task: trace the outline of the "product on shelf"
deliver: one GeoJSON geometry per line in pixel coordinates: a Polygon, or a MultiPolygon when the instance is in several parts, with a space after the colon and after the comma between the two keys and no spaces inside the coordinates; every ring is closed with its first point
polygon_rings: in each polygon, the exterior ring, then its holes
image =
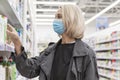
{"type": "Polygon", "coordinates": [[[9,58],[7,62],[3,57],[0,56],[0,65],[7,66],[13,65],[14,63],[12,59],[13,58],[9,58]]]}
{"type": "Polygon", "coordinates": [[[12,8],[13,6],[13,8],[16,12],[19,18],[22,19],[23,19],[23,12],[24,8],[23,10],[24,6],[24,3],[23,5],[24,1],[25,0],[8,0],[11,6],[12,8]]]}
{"type": "Polygon", "coordinates": [[[28,32],[31,32],[31,24],[27,24],[26,29],[28,32]]]}
{"type": "Polygon", "coordinates": [[[7,34],[6,32],[7,28],[7,19],[8,21],[7,17],[0,15],[0,65],[7,66],[11,65],[12,63],[13,65],[13,62],[11,58],[8,57],[10,57],[10,53],[13,51],[14,51],[13,43],[12,42],[10,38],[7,34]],[[6,54],[6,52],[7,52],[7,53],[6,54]]]}
{"type": "MultiPolygon", "coordinates": [[[[27,7],[27,1],[26,4],[23,2],[27,0],[2,0],[0,1],[3,6],[1,6],[0,10],[2,14],[7,16],[7,17],[0,15],[0,65],[2,64],[2,65],[6,67],[4,67],[4,72],[2,72],[3,68],[2,70],[1,66],[0,67],[1,74],[0,75],[0,80],[2,79],[3,80],[10,78],[8,79],[12,80],[16,80],[17,78],[16,74],[15,65],[11,65],[14,64],[13,60],[10,58],[9,58],[10,57],[11,53],[11,51],[14,51],[13,43],[12,42],[9,36],[6,35],[7,23],[7,18],[9,18],[9,22],[14,26],[16,26],[16,31],[17,31],[20,38],[21,42],[25,42],[25,39],[22,39],[26,37],[23,37],[23,30],[26,29],[23,25],[25,25],[25,22],[22,22],[25,20],[23,20],[25,16],[23,13],[25,13],[24,6],[25,4],[27,7]],[[8,57],[8,54],[10,56],[8,57]],[[3,9],[5,8],[6,10],[3,9]],[[13,50],[11,50],[12,48],[13,50]],[[4,77],[3,75],[4,73],[4,77]],[[2,4],[3,3],[5,4],[2,4]]],[[[25,32],[24,34],[26,34],[25,32]]],[[[29,50],[31,50],[30,48],[29,50]]],[[[24,46],[24,43],[23,44],[24,46]]]]}
{"type": "Polygon", "coordinates": [[[6,35],[7,23],[7,17],[0,15],[0,36],[1,40],[0,38],[0,43],[5,43],[7,38],[6,39],[6,35]]]}
{"type": "Polygon", "coordinates": [[[107,48],[111,48],[111,43],[105,43],[103,44],[96,44],[96,48],[101,49],[107,48]]]}
{"type": "Polygon", "coordinates": [[[106,36],[101,38],[97,38],[96,41],[96,43],[100,43],[102,42],[105,43],[103,42],[111,39],[111,36],[109,35],[106,36]]]}
{"type": "Polygon", "coordinates": [[[115,31],[111,33],[111,37],[114,38],[120,37],[120,31],[115,31]]]}
{"type": "Polygon", "coordinates": [[[27,52],[30,52],[32,43],[31,42],[29,38],[27,36],[26,43],[26,48],[27,52]]]}
{"type": "Polygon", "coordinates": [[[95,37],[94,35],[94,42],[93,40],[93,39],[90,38],[86,40],[88,44],[92,45],[91,44],[88,42],[93,42],[92,44],[95,44],[93,45],[95,46],[91,45],[95,48],[92,48],[96,50],[96,53],[98,68],[100,76],[100,80],[119,80],[120,78],[120,31],[115,31],[113,32],[108,35],[108,34],[101,37],[97,37],[99,36],[95,37]]]}
{"type": "Polygon", "coordinates": [[[106,51],[108,52],[97,52],[96,56],[99,58],[100,56],[100,58],[105,57],[112,57],[112,52],[110,51],[106,51]]]}
{"type": "Polygon", "coordinates": [[[0,80],[3,79],[1,80],[5,80],[5,68],[2,67],[4,66],[0,66],[0,80]]]}
{"type": "MultiPolygon", "coordinates": [[[[120,78],[120,71],[114,70],[115,69],[111,70],[102,68],[99,68],[99,72],[100,74],[103,73],[104,77],[106,77],[110,79],[111,80],[119,80],[120,78]]],[[[101,79],[100,78],[100,80],[101,80],[101,79]]]]}
{"type": "Polygon", "coordinates": [[[117,57],[120,58],[120,50],[114,50],[112,51],[113,57],[117,57]]]}
{"type": "Polygon", "coordinates": [[[17,71],[15,65],[13,65],[9,67],[10,71],[11,80],[16,80],[17,76],[15,75],[17,75],[17,71]]]}
{"type": "Polygon", "coordinates": [[[108,79],[101,77],[100,80],[110,80],[108,79]]]}
{"type": "Polygon", "coordinates": [[[16,29],[17,32],[22,43],[23,39],[23,30],[21,29],[16,29]]]}
{"type": "Polygon", "coordinates": [[[7,27],[7,19],[8,21],[7,17],[0,15],[0,39],[1,37],[0,41],[1,47],[4,48],[4,49],[7,48],[6,46],[5,48],[3,47],[4,45],[7,46],[4,44],[9,44],[9,45],[13,46],[13,44],[9,36],[8,37],[6,33],[7,27]]]}
{"type": "MultiPolygon", "coordinates": [[[[33,44],[32,40],[33,42],[32,37],[32,33],[31,22],[28,22],[26,25],[26,46],[25,44],[26,49],[25,47],[27,53],[33,53],[32,52],[32,42],[33,44]]],[[[28,54],[28,56],[32,56],[29,54],[28,54]]]]}
{"type": "Polygon", "coordinates": [[[112,46],[115,47],[120,47],[120,41],[118,40],[116,41],[112,41],[112,46]]]}
{"type": "Polygon", "coordinates": [[[93,37],[89,39],[85,39],[84,42],[88,43],[88,44],[91,48],[95,49],[95,42],[96,42],[94,37],[93,37]]]}

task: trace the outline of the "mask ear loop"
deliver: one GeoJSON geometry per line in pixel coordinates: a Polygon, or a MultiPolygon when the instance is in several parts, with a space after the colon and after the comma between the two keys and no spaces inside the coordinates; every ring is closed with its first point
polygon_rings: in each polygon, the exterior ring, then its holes
{"type": "Polygon", "coordinates": [[[61,39],[63,37],[60,35],[57,36],[61,39]]]}

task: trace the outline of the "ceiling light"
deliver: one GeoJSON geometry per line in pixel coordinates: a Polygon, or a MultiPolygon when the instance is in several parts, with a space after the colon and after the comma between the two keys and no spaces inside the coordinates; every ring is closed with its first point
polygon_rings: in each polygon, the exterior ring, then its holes
{"type": "Polygon", "coordinates": [[[69,4],[76,5],[77,2],[61,2],[51,1],[47,2],[49,1],[36,1],[35,4],[41,4],[54,5],[62,5],[69,4]]]}
{"type": "Polygon", "coordinates": [[[52,22],[54,19],[37,19],[34,21],[39,22],[44,22],[42,21],[46,22],[44,21],[48,22],[52,22]]]}
{"type": "Polygon", "coordinates": [[[109,27],[116,26],[114,25],[120,24],[120,20],[116,21],[110,24],[109,27]]]}
{"type": "Polygon", "coordinates": [[[106,12],[110,9],[117,5],[119,2],[120,4],[120,0],[115,1],[113,4],[112,4],[106,8],[96,15],[91,18],[85,22],[86,25],[93,21],[95,19],[100,16],[106,12]]]}
{"type": "Polygon", "coordinates": [[[41,23],[36,23],[36,25],[40,25],[43,26],[48,25],[52,25],[52,23],[50,22],[43,22],[45,23],[41,22],[43,23],[39,22],[41,23]]]}
{"type": "Polygon", "coordinates": [[[36,17],[48,17],[46,18],[50,17],[54,18],[55,16],[56,15],[51,15],[39,14],[41,15],[36,15],[36,17]]]}
{"type": "Polygon", "coordinates": [[[44,11],[49,12],[55,12],[59,9],[36,9],[36,11],[41,11],[46,12],[44,11]]]}

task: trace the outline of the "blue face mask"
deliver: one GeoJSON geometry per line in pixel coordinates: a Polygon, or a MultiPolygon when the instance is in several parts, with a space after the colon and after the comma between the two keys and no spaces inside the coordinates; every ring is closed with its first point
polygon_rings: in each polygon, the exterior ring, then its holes
{"type": "Polygon", "coordinates": [[[63,23],[61,19],[55,19],[53,22],[53,28],[56,33],[60,35],[64,33],[65,32],[65,28],[63,23]]]}

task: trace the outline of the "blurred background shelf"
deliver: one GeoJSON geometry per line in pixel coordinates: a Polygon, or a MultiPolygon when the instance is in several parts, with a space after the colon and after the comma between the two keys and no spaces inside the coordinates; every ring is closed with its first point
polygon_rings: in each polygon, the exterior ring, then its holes
{"type": "Polygon", "coordinates": [[[97,57],[98,60],[120,60],[120,57],[97,57]]]}
{"type": "Polygon", "coordinates": [[[118,78],[111,76],[113,75],[108,75],[103,73],[99,73],[100,76],[108,78],[109,79],[118,80],[120,79],[116,79],[118,78]]]}
{"type": "Polygon", "coordinates": [[[17,13],[13,6],[10,4],[9,0],[0,0],[0,14],[6,16],[8,19],[9,23],[15,27],[19,28],[23,28],[23,26],[22,21],[20,17],[17,13]]]}
{"type": "Polygon", "coordinates": [[[98,67],[103,68],[105,68],[113,70],[114,69],[115,70],[119,70],[120,72],[120,68],[118,67],[114,67],[103,65],[98,65],[98,67]]]}
{"type": "Polygon", "coordinates": [[[10,45],[6,44],[0,43],[0,56],[1,56],[9,58],[11,54],[11,52],[14,52],[14,47],[10,45]]]}
{"type": "Polygon", "coordinates": [[[97,42],[94,44],[99,44],[106,43],[118,40],[120,40],[120,37],[116,38],[105,40],[97,42]]]}
{"type": "Polygon", "coordinates": [[[120,49],[120,47],[109,47],[105,48],[99,48],[93,49],[96,51],[105,51],[116,50],[120,49]]]}
{"type": "Polygon", "coordinates": [[[0,51],[10,51],[14,52],[14,47],[8,44],[6,44],[0,43],[0,51]]]}

